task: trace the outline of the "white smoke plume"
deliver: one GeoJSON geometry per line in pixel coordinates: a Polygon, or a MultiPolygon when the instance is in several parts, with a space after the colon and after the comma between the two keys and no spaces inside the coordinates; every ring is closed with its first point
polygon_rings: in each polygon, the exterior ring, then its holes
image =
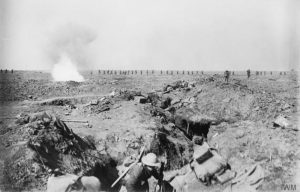
{"type": "Polygon", "coordinates": [[[49,56],[53,64],[52,72],[52,76],[55,81],[67,81],[71,80],[76,81],[82,81],[84,80],[83,76],[79,74],[79,68],[83,68],[88,65],[89,59],[87,55],[88,51],[88,45],[96,39],[96,35],[89,30],[81,26],[69,24],[62,27],[58,30],[53,33],[52,38],[50,38],[50,46],[48,46],[48,50],[49,56]]]}
{"type": "Polygon", "coordinates": [[[69,80],[80,82],[84,81],[84,79],[82,75],[77,71],[77,67],[75,66],[67,55],[63,54],[60,59],[59,62],[54,65],[51,73],[54,80],[57,81],[71,81],[69,80]]]}

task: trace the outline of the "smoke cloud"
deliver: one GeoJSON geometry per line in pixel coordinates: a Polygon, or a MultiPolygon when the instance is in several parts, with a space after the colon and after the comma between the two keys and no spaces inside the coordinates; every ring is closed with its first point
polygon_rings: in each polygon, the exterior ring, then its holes
{"type": "Polygon", "coordinates": [[[132,0],[123,1],[119,0],[91,0],[87,1],[77,0],[46,0],[42,1],[34,0],[2,0],[5,17],[5,34],[0,34],[3,42],[4,56],[3,67],[30,70],[52,69],[54,63],[59,62],[61,53],[65,53],[78,69],[122,69],[191,70],[245,70],[249,68],[253,70],[288,70],[296,66],[299,61],[299,37],[299,28],[296,24],[299,19],[299,0],[229,0],[225,1],[213,0],[191,0],[187,1],[175,0],[150,1],[132,0]]]}
{"type": "Polygon", "coordinates": [[[51,34],[48,42],[48,46],[46,46],[46,51],[48,54],[49,58],[53,63],[57,63],[63,54],[65,57],[69,57],[72,62],[78,67],[80,66],[83,67],[89,64],[88,49],[89,51],[89,44],[93,42],[96,38],[96,34],[90,30],[82,26],[77,25],[73,24],[67,24],[67,25],[60,27],[51,34]]]}
{"type": "Polygon", "coordinates": [[[78,69],[80,67],[82,68],[90,64],[89,59],[87,55],[89,49],[88,48],[89,44],[96,39],[96,35],[92,32],[86,28],[82,26],[72,24],[68,24],[59,28],[50,36],[46,52],[47,52],[50,60],[54,64],[53,68],[51,72],[54,80],[59,81],[66,81],[70,80],[77,81],[84,81],[83,77],[79,74],[78,69]]]}

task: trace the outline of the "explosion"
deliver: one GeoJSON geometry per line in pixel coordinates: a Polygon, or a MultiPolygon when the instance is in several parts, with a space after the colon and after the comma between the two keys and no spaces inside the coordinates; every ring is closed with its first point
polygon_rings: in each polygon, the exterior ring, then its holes
{"type": "Polygon", "coordinates": [[[52,72],[52,76],[55,81],[75,81],[80,82],[84,81],[84,79],[82,75],[78,72],[76,65],[72,63],[71,59],[65,54],[61,55],[59,62],[54,65],[53,68],[52,72]]]}
{"type": "Polygon", "coordinates": [[[46,51],[51,63],[53,64],[52,69],[52,76],[55,81],[84,81],[83,77],[78,71],[78,66],[81,69],[86,68],[90,63],[89,44],[93,42],[96,38],[96,34],[88,28],[84,27],[84,26],[72,24],[71,23],[66,25],[55,28],[53,32],[49,36],[49,42],[47,46],[46,51]]]}

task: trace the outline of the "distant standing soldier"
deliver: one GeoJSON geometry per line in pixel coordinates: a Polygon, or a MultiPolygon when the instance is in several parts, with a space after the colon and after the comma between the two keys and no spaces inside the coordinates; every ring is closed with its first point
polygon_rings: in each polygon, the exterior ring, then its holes
{"type": "Polygon", "coordinates": [[[13,69],[11,69],[11,73],[13,73],[13,69]]]}
{"type": "Polygon", "coordinates": [[[227,69],[224,73],[224,77],[226,82],[228,83],[229,79],[230,73],[227,69]]]}
{"type": "Polygon", "coordinates": [[[1,70],[1,74],[3,72],[2,68],[1,70]]]}
{"type": "Polygon", "coordinates": [[[6,69],[5,72],[6,73],[9,71],[6,69]]]}
{"type": "Polygon", "coordinates": [[[248,80],[250,77],[250,72],[251,74],[250,69],[247,70],[247,74],[248,80]]]}

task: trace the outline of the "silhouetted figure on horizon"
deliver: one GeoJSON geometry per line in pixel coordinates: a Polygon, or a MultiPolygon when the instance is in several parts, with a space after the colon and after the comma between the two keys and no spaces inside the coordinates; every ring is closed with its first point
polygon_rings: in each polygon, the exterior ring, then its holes
{"type": "Polygon", "coordinates": [[[247,76],[249,80],[251,74],[250,69],[247,70],[247,76]]]}
{"type": "Polygon", "coordinates": [[[226,82],[228,83],[229,81],[230,72],[227,70],[224,72],[224,77],[226,82]]]}

